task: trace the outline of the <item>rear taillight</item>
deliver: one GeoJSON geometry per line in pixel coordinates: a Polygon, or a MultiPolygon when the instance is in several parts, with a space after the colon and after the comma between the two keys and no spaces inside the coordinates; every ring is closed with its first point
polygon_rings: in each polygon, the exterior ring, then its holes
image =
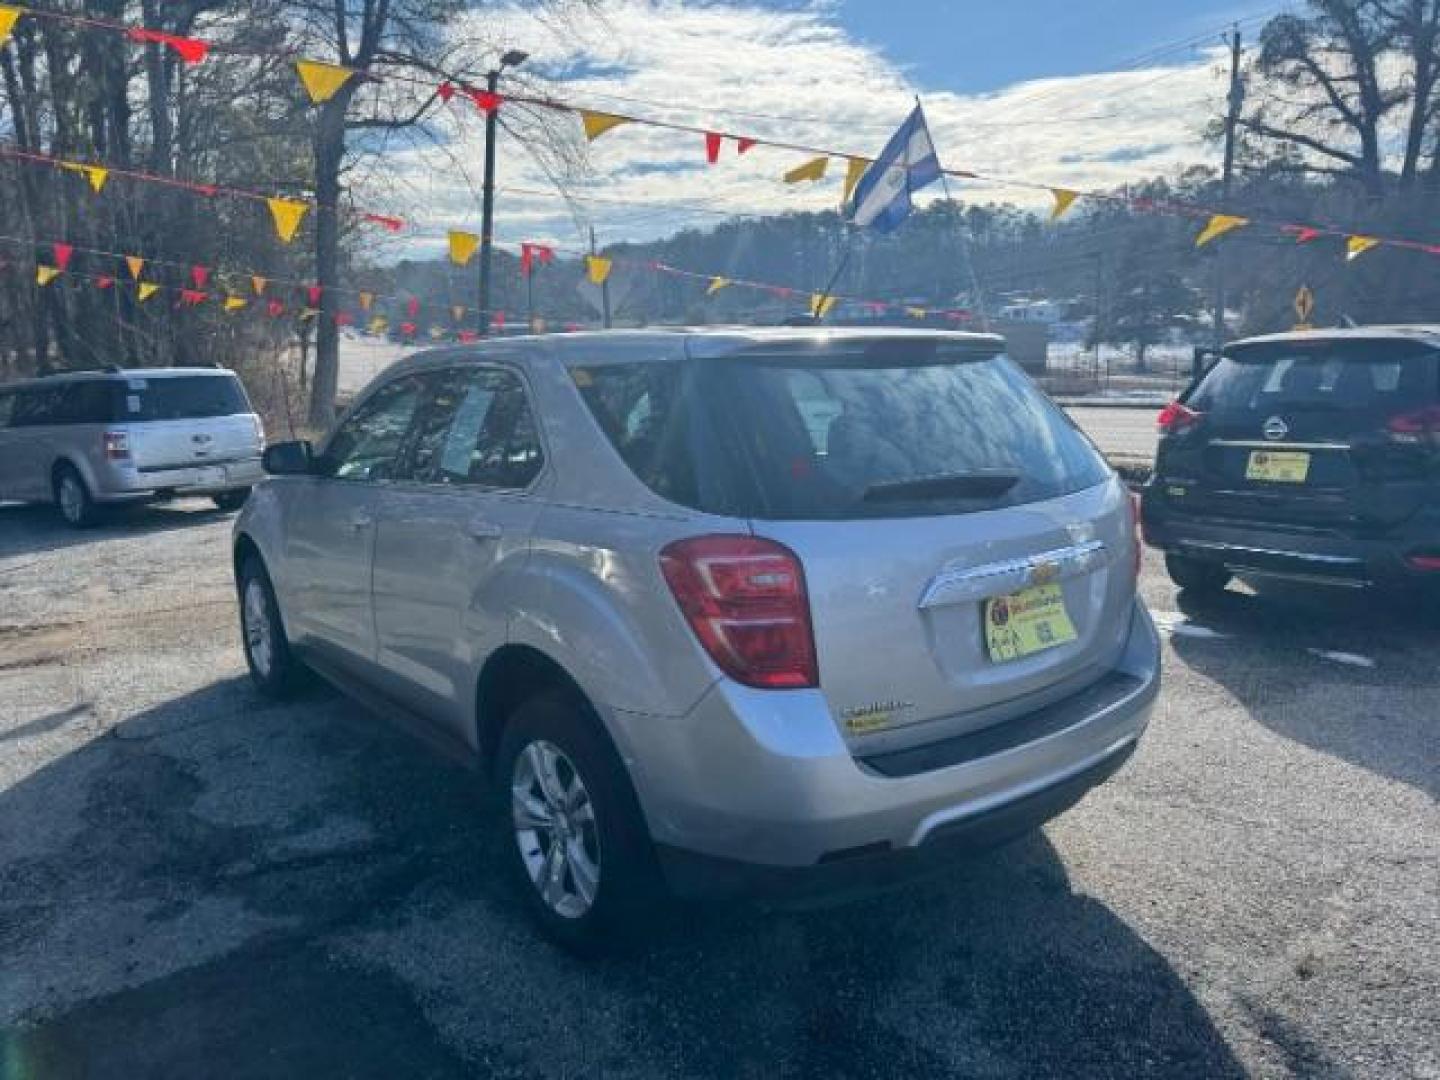
{"type": "Polygon", "coordinates": [[[1161,435],[1174,435],[1186,432],[1198,426],[1204,416],[1177,400],[1167,405],[1157,416],[1157,429],[1161,435]]]}
{"type": "Polygon", "coordinates": [[[1429,573],[1440,573],[1440,552],[1434,551],[1413,552],[1405,557],[1405,561],[1410,568],[1417,571],[1429,573]]]}
{"type": "Polygon", "coordinates": [[[1432,405],[1420,409],[1406,412],[1390,418],[1387,422],[1386,429],[1391,441],[1409,444],[1420,444],[1427,443],[1440,444],[1440,405],[1432,405]]]}
{"type": "Polygon", "coordinates": [[[794,552],[774,541],[742,535],[713,535],[670,543],[660,554],[661,570],[690,627],[712,660],[730,677],[748,686],[765,689],[790,689],[818,687],[818,672],[809,604],[802,564],[794,552]]]}
{"type": "Polygon", "coordinates": [[[104,458],[111,461],[129,460],[130,452],[127,433],[122,431],[107,431],[102,434],[104,458]]]}

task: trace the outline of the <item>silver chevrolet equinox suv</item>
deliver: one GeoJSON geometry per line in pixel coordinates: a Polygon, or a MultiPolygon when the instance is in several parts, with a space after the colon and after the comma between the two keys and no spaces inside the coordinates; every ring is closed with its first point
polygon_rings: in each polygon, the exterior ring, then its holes
{"type": "Polygon", "coordinates": [[[1005,356],[999,337],[917,331],[743,330],[582,334],[511,340],[424,354],[394,365],[364,391],[320,448],[289,442],[266,451],[267,472],[234,526],[234,556],[245,654],[258,687],[278,695],[309,669],[480,763],[503,796],[507,858],[542,929],[570,948],[593,947],[636,916],[664,884],[682,894],[856,885],[1038,827],[1114,772],[1137,746],[1159,686],[1159,640],[1136,592],[1138,556],[1133,499],[1093,447],[1005,356]]]}
{"type": "Polygon", "coordinates": [[[108,368],[90,371],[75,371],[0,386],[0,500],[54,503],[69,524],[80,529],[97,523],[104,506],[190,495],[210,496],[221,509],[234,510],[243,503],[251,487],[262,479],[263,428],[234,372],[217,368],[108,368]]]}

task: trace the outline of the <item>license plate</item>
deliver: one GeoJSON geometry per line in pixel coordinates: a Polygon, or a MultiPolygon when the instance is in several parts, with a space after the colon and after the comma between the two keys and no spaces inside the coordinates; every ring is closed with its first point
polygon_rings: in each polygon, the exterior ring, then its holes
{"type": "Polygon", "coordinates": [[[1250,453],[1246,470],[1246,479],[1280,483],[1306,483],[1312,455],[1305,452],[1280,452],[1255,450],[1250,453]]]}
{"type": "Polygon", "coordinates": [[[1059,584],[1053,583],[1026,589],[1015,594],[986,600],[983,613],[986,642],[990,658],[997,662],[1011,661],[1076,640],[1077,633],[1065,607],[1063,594],[1059,584]]]}

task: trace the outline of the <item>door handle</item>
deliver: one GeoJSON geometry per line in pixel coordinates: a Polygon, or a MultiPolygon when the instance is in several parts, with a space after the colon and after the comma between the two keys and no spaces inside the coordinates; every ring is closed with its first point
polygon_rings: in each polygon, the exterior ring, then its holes
{"type": "Polygon", "coordinates": [[[349,526],[352,530],[357,532],[362,531],[372,526],[374,522],[373,517],[365,512],[352,514],[349,520],[349,526]]]}
{"type": "Polygon", "coordinates": [[[503,533],[500,526],[482,519],[472,519],[467,526],[467,534],[473,539],[480,541],[486,541],[499,539],[503,533]]]}

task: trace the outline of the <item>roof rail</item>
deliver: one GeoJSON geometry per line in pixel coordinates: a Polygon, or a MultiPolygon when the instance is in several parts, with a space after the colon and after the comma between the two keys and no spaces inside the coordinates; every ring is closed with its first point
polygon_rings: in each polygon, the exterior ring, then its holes
{"type": "Polygon", "coordinates": [[[125,370],[119,365],[111,363],[102,365],[76,368],[70,368],[47,372],[37,377],[46,378],[92,373],[105,373],[112,374],[121,373],[125,370]]]}

